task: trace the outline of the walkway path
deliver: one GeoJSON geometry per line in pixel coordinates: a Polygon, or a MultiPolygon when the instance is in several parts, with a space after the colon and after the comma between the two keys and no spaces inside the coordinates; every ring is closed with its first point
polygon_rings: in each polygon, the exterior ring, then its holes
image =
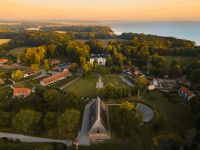
{"type": "Polygon", "coordinates": [[[119,76],[125,83],[132,87],[134,87],[134,84],[133,84],[122,76],[119,76]]]}
{"type": "Polygon", "coordinates": [[[60,90],[62,90],[69,86],[81,78],[79,77],[77,77],[77,78],[63,86],[63,87],[60,88],[60,90]]]}
{"type": "Polygon", "coordinates": [[[17,134],[7,133],[0,132],[0,138],[1,138],[5,137],[10,139],[17,140],[17,139],[21,141],[22,142],[27,142],[34,143],[38,142],[43,143],[43,142],[48,143],[60,143],[64,144],[68,146],[71,145],[72,141],[70,140],[60,140],[45,138],[41,138],[30,136],[26,136],[21,134],[17,134]]]}

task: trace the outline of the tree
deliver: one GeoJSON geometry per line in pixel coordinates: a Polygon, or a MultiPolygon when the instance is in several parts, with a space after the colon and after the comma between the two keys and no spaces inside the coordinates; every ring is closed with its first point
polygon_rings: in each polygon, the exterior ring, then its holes
{"type": "Polygon", "coordinates": [[[44,99],[49,105],[50,106],[55,109],[57,106],[59,102],[60,98],[60,94],[57,90],[51,89],[52,90],[47,90],[43,95],[44,99]]]}
{"type": "Polygon", "coordinates": [[[12,119],[12,127],[17,131],[27,133],[31,133],[35,131],[34,129],[36,129],[39,125],[40,120],[41,116],[42,115],[38,112],[36,112],[30,109],[23,109],[19,111],[12,119]]]}
{"type": "Polygon", "coordinates": [[[56,127],[56,122],[57,114],[54,112],[47,112],[44,116],[43,123],[46,131],[47,131],[56,127]]]}
{"type": "Polygon", "coordinates": [[[54,44],[51,44],[47,45],[47,54],[48,56],[53,58],[54,57],[56,56],[56,50],[57,46],[54,44]]]}
{"type": "Polygon", "coordinates": [[[43,66],[46,72],[49,72],[50,67],[48,59],[45,59],[43,63],[43,66]]]}
{"type": "Polygon", "coordinates": [[[62,132],[68,132],[69,135],[71,135],[73,130],[75,130],[77,127],[80,117],[80,112],[78,110],[70,109],[71,110],[67,110],[62,114],[60,114],[62,115],[58,117],[57,121],[57,125],[61,133],[62,132]]]}
{"type": "Polygon", "coordinates": [[[80,60],[83,72],[83,76],[88,76],[92,71],[93,65],[83,57],[81,57],[80,60]]]}
{"type": "Polygon", "coordinates": [[[146,80],[145,76],[141,76],[137,78],[136,81],[135,86],[137,90],[138,96],[140,96],[140,91],[145,89],[145,88],[147,85],[147,78],[146,80]]]}
{"type": "Polygon", "coordinates": [[[124,102],[119,108],[115,109],[114,110],[112,113],[113,119],[110,121],[113,123],[114,127],[118,134],[126,135],[130,135],[134,132],[135,128],[137,128],[141,123],[142,119],[140,115],[135,111],[133,104],[132,104],[128,102],[124,102]]]}
{"type": "Polygon", "coordinates": [[[11,120],[11,114],[8,112],[2,112],[1,110],[0,115],[0,127],[7,128],[10,126],[11,120]]]}
{"type": "Polygon", "coordinates": [[[130,110],[130,111],[135,109],[135,108],[134,104],[127,101],[125,103],[124,101],[121,105],[122,110],[123,109],[130,110]]]}
{"type": "Polygon", "coordinates": [[[31,71],[36,72],[37,72],[41,69],[39,69],[39,65],[37,64],[31,64],[31,71]]]}
{"type": "Polygon", "coordinates": [[[18,81],[24,77],[24,73],[20,70],[16,70],[16,71],[12,73],[12,79],[16,81],[18,81]]]}

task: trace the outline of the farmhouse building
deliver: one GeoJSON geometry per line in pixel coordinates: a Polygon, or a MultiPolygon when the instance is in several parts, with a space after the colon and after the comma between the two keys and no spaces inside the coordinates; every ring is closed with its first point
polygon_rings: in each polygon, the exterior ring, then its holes
{"type": "Polygon", "coordinates": [[[43,86],[47,86],[56,82],[59,81],[66,79],[66,78],[71,76],[71,72],[70,74],[69,70],[65,70],[67,69],[64,70],[61,72],[53,75],[42,80],[41,80],[40,84],[43,86]]]}
{"type": "Polygon", "coordinates": [[[13,97],[17,98],[21,97],[25,98],[29,96],[31,93],[31,89],[27,88],[14,88],[13,93],[13,97]]]}
{"type": "Polygon", "coordinates": [[[193,96],[194,98],[195,94],[187,88],[183,86],[178,90],[178,94],[185,100],[190,100],[193,96]]]}
{"type": "Polygon", "coordinates": [[[106,65],[106,61],[108,56],[108,54],[91,54],[90,59],[90,63],[93,64],[94,64],[95,60],[96,61],[98,65],[104,65],[102,66],[106,65]]]}
{"type": "Polygon", "coordinates": [[[8,60],[6,59],[0,59],[0,64],[4,64],[8,62],[8,60]]]}
{"type": "Polygon", "coordinates": [[[63,63],[65,64],[60,64],[56,66],[55,66],[51,69],[54,71],[59,71],[60,72],[66,69],[70,69],[71,66],[70,63],[63,63]]]}
{"type": "Polygon", "coordinates": [[[107,105],[102,102],[99,97],[97,99],[92,102],[90,107],[89,114],[88,132],[89,139],[94,140],[99,140],[110,139],[109,119],[108,114],[108,109],[107,105]]]}

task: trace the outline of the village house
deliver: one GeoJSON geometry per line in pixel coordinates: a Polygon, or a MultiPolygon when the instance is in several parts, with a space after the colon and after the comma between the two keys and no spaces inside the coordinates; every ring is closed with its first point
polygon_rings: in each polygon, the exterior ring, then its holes
{"type": "Polygon", "coordinates": [[[58,65],[59,64],[61,60],[57,59],[51,59],[50,62],[51,66],[58,65]]]}
{"type": "Polygon", "coordinates": [[[55,66],[51,69],[54,71],[59,71],[60,72],[66,69],[69,70],[71,66],[70,63],[63,63],[65,64],[60,64],[56,66],[55,66]]]}
{"type": "Polygon", "coordinates": [[[28,97],[31,93],[31,89],[27,88],[14,88],[13,91],[13,97],[16,98],[22,98],[20,97],[24,98],[28,97]]]}
{"type": "Polygon", "coordinates": [[[189,100],[188,101],[195,96],[195,94],[187,88],[183,86],[178,90],[178,94],[185,100],[189,100]]]}
{"type": "Polygon", "coordinates": [[[8,62],[8,59],[0,59],[0,65],[2,65],[8,62]]]}
{"type": "Polygon", "coordinates": [[[108,107],[99,97],[95,100],[92,101],[89,112],[89,118],[88,131],[89,139],[94,140],[99,140],[110,139],[110,133],[109,122],[108,111],[108,107]]]}
{"type": "Polygon", "coordinates": [[[185,78],[187,77],[181,77],[183,78],[179,78],[177,79],[179,84],[183,86],[190,87],[191,85],[191,83],[185,78]]]}
{"type": "Polygon", "coordinates": [[[2,78],[0,78],[0,85],[4,84],[4,79],[2,78]]]}
{"type": "Polygon", "coordinates": [[[43,79],[44,80],[41,80],[40,84],[43,86],[47,86],[52,84],[58,81],[60,81],[66,79],[66,78],[71,76],[71,74],[69,70],[66,69],[61,72],[48,77],[43,79]]]}
{"type": "Polygon", "coordinates": [[[94,64],[95,60],[96,61],[98,65],[106,66],[104,65],[106,65],[106,61],[108,56],[108,54],[91,54],[90,59],[90,63],[93,64],[94,64]]]}

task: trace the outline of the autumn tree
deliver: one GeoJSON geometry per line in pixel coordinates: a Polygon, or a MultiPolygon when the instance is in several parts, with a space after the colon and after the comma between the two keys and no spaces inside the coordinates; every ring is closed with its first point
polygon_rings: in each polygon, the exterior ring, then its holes
{"type": "Polygon", "coordinates": [[[39,65],[37,64],[31,64],[31,71],[36,72],[40,71],[39,65]]]}
{"type": "Polygon", "coordinates": [[[135,88],[136,86],[138,96],[140,96],[140,91],[144,90],[146,88],[147,84],[147,78],[146,80],[145,76],[141,76],[136,79],[135,88]]]}
{"type": "Polygon", "coordinates": [[[50,67],[50,65],[48,59],[45,59],[43,62],[43,67],[47,73],[48,71],[49,73],[50,67]]]}
{"type": "Polygon", "coordinates": [[[83,76],[87,76],[92,72],[93,66],[92,64],[83,57],[80,58],[81,65],[83,72],[83,76]]]}
{"type": "Polygon", "coordinates": [[[12,75],[12,79],[16,81],[18,81],[24,77],[24,73],[20,70],[17,70],[13,72],[12,75]]]}

